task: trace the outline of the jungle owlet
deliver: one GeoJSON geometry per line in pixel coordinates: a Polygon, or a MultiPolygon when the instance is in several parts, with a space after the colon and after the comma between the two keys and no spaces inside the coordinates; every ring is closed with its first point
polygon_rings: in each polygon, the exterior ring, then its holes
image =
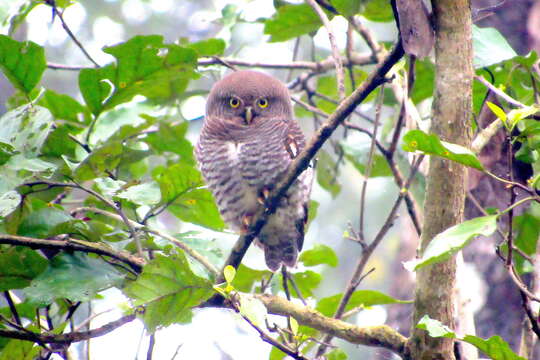
{"type": "MultiPolygon", "coordinates": [[[[242,231],[249,226],[252,216],[292,161],[305,146],[305,139],[301,130],[294,118],[288,90],[279,80],[265,74],[253,71],[238,71],[227,76],[213,86],[207,100],[205,121],[195,152],[202,174],[214,196],[223,218],[233,230],[242,231]]],[[[276,211],[269,219],[256,239],[256,243],[264,249],[266,264],[272,271],[276,271],[282,263],[290,267],[295,266],[298,254],[302,247],[313,174],[309,168],[301,174],[281,200],[276,211]]]]}

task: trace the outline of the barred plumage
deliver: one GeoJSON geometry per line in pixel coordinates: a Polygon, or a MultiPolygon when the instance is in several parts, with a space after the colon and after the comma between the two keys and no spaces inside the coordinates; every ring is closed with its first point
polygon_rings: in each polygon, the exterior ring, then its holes
{"type": "MultiPolygon", "coordinates": [[[[223,218],[233,230],[240,231],[244,229],[259,205],[260,200],[276,183],[286,170],[293,159],[305,147],[305,140],[301,130],[294,119],[287,88],[279,81],[267,75],[252,71],[241,71],[230,74],[213,86],[207,102],[205,121],[196,150],[196,155],[202,174],[214,196],[223,218]]],[[[295,266],[298,254],[303,244],[305,222],[307,218],[307,207],[313,174],[310,168],[299,176],[279,203],[276,213],[271,216],[255,242],[264,249],[267,266],[274,271],[284,264],[290,267],[295,266]]]]}

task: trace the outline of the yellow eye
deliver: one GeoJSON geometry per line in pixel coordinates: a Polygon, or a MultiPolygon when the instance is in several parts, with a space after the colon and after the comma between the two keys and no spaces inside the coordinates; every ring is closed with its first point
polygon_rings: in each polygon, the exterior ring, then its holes
{"type": "Polygon", "coordinates": [[[229,102],[229,104],[232,108],[236,108],[240,105],[240,101],[236,98],[231,98],[229,102]]]}
{"type": "Polygon", "coordinates": [[[268,100],[263,98],[257,101],[257,105],[261,108],[266,108],[268,105],[268,100]]]}

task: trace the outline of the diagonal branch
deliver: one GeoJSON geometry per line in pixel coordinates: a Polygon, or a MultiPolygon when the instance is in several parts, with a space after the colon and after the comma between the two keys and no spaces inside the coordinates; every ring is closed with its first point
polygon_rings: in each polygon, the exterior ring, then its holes
{"type": "MultiPolygon", "coordinates": [[[[309,166],[310,162],[315,156],[317,152],[330,137],[336,129],[372,91],[385,81],[385,75],[392,67],[396,63],[400,60],[404,53],[400,42],[398,42],[394,48],[380,64],[375,69],[361,86],[354,91],[351,95],[344,99],[323,125],[318,130],[309,142],[306,147],[291,164],[283,177],[274,188],[266,199],[264,206],[261,206],[255,214],[252,222],[247,232],[239,237],[230,254],[224,265],[231,265],[237,269],[251,243],[266,223],[270,214],[276,211],[279,200],[286,192],[299,175],[309,166]]],[[[215,297],[209,300],[209,303],[220,302],[222,301],[215,297]]],[[[222,272],[216,283],[224,282],[222,272]]]]}

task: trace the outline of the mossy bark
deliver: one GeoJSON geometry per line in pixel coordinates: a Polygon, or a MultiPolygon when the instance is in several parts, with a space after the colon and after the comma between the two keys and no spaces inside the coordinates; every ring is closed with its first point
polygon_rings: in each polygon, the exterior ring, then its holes
{"type": "MultiPolygon", "coordinates": [[[[432,0],[436,37],[435,49],[436,61],[436,79],[431,132],[437,134],[442,140],[470,147],[471,136],[472,86],[473,75],[472,58],[471,12],[469,0],[432,0]]],[[[455,257],[447,261],[420,269],[417,274],[412,336],[409,341],[411,356],[414,360],[455,359],[452,339],[431,337],[423,330],[415,329],[416,322],[426,314],[452,328],[455,324],[454,301],[455,272],[456,268],[455,257]]],[[[426,199],[424,206],[425,220],[421,238],[421,252],[425,249],[434,236],[448,228],[463,221],[467,173],[464,167],[453,162],[436,157],[431,157],[427,181],[426,199]]]]}

